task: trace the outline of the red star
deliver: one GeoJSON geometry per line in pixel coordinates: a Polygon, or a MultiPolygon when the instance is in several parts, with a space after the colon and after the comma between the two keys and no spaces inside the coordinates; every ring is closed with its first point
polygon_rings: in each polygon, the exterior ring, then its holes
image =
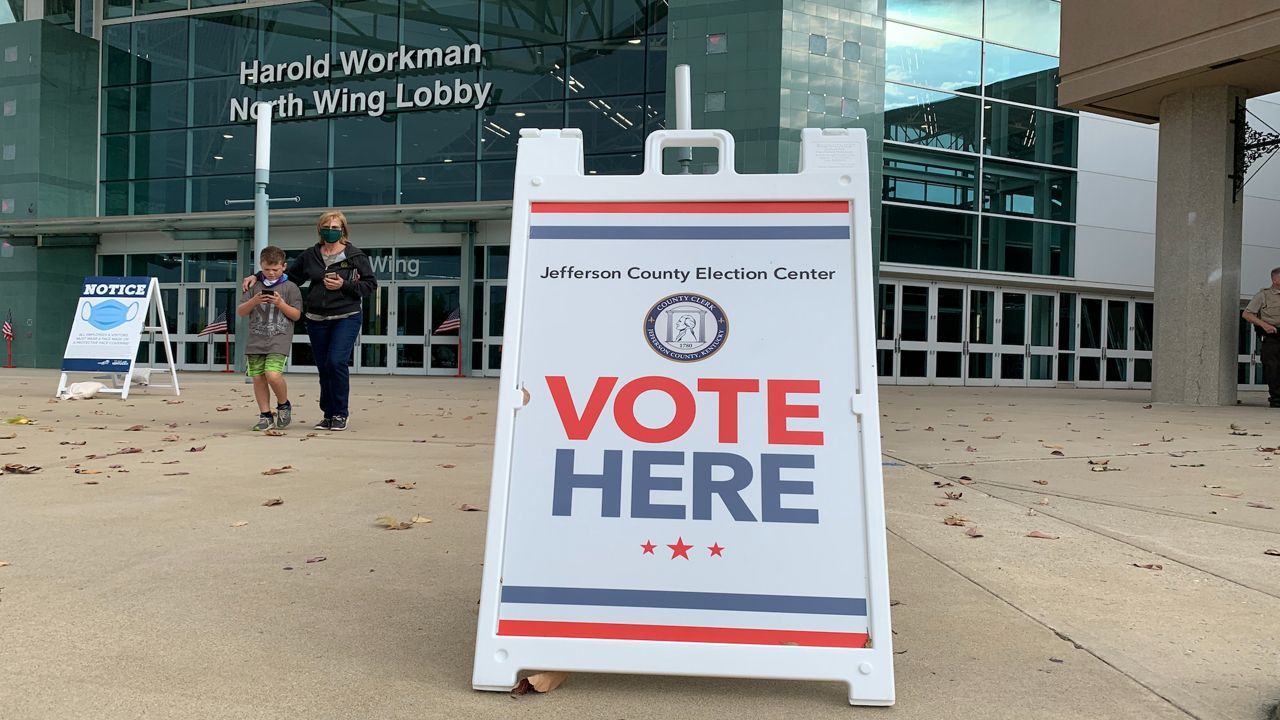
{"type": "Polygon", "coordinates": [[[672,555],[671,559],[675,559],[677,557],[682,557],[687,560],[690,558],[686,552],[694,546],[685,544],[684,545],[682,537],[679,537],[676,544],[670,544],[666,545],[672,550],[672,555]]]}
{"type": "Polygon", "coordinates": [[[656,546],[649,540],[647,540],[646,543],[641,545],[643,551],[642,554],[654,554],[654,550],[656,546]]]}
{"type": "Polygon", "coordinates": [[[725,548],[719,546],[717,542],[708,548],[710,551],[711,556],[718,557],[722,557],[722,553],[725,548]]]}

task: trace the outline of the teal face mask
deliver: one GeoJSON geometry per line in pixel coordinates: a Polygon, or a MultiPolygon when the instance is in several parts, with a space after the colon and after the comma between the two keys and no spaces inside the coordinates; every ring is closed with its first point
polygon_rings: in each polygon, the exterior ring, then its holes
{"type": "Polygon", "coordinates": [[[336,243],[342,239],[342,232],[340,229],[332,228],[322,228],[319,232],[320,238],[327,243],[336,243]]]}

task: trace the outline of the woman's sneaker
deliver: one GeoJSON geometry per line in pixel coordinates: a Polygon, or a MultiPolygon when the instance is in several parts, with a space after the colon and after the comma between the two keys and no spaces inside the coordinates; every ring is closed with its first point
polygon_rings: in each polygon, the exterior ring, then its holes
{"type": "Polygon", "coordinates": [[[330,430],[332,423],[332,418],[326,417],[324,419],[314,425],[312,429],[321,430],[330,430]]]}
{"type": "Polygon", "coordinates": [[[286,403],[285,405],[276,405],[276,427],[282,429],[288,426],[291,421],[291,403],[286,403]]]}
{"type": "Polygon", "coordinates": [[[252,428],[253,431],[263,431],[271,429],[274,427],[274,416],[270,413],[261,413],[258,421],[252,428]]]}
{"type": "Polygon", "coordinates": [[[336,416],[330,419],[330,423],[329,430],[334,431],[344,431],[347,427],[347,418],[343,416],[336,416]]]}

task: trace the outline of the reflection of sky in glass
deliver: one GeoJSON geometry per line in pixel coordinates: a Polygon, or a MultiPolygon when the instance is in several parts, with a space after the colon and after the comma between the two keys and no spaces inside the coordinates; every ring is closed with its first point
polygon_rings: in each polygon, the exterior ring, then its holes
{"type": "Polygon", "coordinates": [[[933,28],[955,32],[978,37],[981,32],[982,0],[887,0],[886,15],[889,19],[897,19],[933,28]]]}
{"type": "Polygon", "coordinates": [[[981,62],[981,44],[977,41],[946,34],[889,22],[885,24],[886,40],[886,79],[928,86],[946,90],[971,89],[978,85],[981,62]]]}
{"type": "Polygon", "coordinates": [[[936,92],[889,83],[885,84],[885,112],[906,107],[942,102],[956,96],[946,93],[936,92]]]}
{"type": "Polygon", "coordinates": [[[6,1],[0,1],[0,24],[4,24],[16,22],[21,15],[21,0],[8,0],[6,1]]]}
{"type": "Polygon", "coordinates": [[[997,82],[1048,70],[1052,71],[1058,67],[1058,58],[1027,52],[987,43],[984,67],[984,84],[988,85],[997,82]]]}
{"type": "Polygon", "coordinates": [[[985,35],[986,39],[1057,55],[1059,51],[1060,4],[1051,0],[987,0],[985,22],[985,35]]]}

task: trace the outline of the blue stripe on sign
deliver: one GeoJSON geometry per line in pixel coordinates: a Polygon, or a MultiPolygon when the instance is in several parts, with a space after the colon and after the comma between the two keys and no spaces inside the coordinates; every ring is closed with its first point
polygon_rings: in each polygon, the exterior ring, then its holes
{"type": "Polygon", "coordinates": [[[686,609],[866,616],[866,600],[861,598],[816,597],[702,592],[513,586],[503,586],[501,596],[501,602],[520,604],[571,605],[686,609]]]}
{"type": "Polygon", "coordinates": [[[846,225],[822,226],[576,226],[535,225],[530,228],[530,239],[616,239],[637,240],[662,239],[849,239],[851,229],[846,225]]]}
{"type": "Polygon", "coordinates": [[[62,361],[62,372],[106,372],[119,373],[128,372],[133,360],[109,360],[97,359],[67,358],[62,361]]]}

